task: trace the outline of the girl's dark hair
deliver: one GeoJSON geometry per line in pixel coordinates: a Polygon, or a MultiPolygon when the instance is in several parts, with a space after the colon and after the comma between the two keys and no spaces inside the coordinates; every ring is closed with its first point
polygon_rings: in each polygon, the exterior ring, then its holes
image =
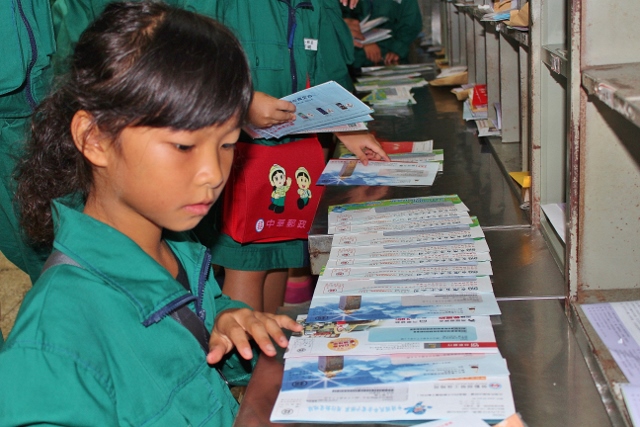
{"type": "Polygon", "coordinates": [[[191,131],[237,119],[239,125],[244,121],[252,96],[250,73],[241,45],[226,27],[209,18],[159,3],[144,2],[112,3],[81,36],[70,62],[70,72],[59,88],[39,105],[34,114],[30,140],[16,170],[18,207],[21,213],[21,226],[34,243],[49,246],[53,243],[52,200],[67,195],[74,195],[86,199],[92,184],[92,167],[75,145],[70,130],[71,121],[76,111],[85,110],[93,117],[92,125],[115,141],[126,126],[164,127],[191,131]]]}

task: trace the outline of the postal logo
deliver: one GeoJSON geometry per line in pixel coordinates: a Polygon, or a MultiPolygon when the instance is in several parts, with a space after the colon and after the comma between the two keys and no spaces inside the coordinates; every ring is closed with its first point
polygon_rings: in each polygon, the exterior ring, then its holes
{"type": "Polygon", "coordinates": [[[358,340],[351,338],[337,338],[339,339],[332,340],[326,345],[330,350],[339,352],[351,350],[358,346],[358,340]]]}
{"type": "Polygon", "coordinates": [[[264,229],[265,223],[263,219],[258,219],[255,225],[255,228],[256,232],[260,233],[264,229]]]}

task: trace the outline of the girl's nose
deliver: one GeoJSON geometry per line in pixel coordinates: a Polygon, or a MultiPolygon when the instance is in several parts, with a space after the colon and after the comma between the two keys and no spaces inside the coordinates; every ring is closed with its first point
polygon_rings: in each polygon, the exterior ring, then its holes
{"type": "Polygon", "coordinates": [[[217,152],[207,152],[201,157],[200,166],[197,178],[197,185],[205,185],[214,188],[221,186],[224,182],[229,173],[230,167],[230,161],[228,166],[223,165],[223,159],[220,158],[217,152]]]}

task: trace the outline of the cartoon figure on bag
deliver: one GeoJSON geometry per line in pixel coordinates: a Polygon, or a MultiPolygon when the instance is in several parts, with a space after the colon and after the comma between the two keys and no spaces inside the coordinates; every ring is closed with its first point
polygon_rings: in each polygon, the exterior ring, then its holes
{"type": "Polygon", "coordinates": [[[273,190],[271,194],[271,204],[268,208],[276,213],[281,213],[284,211],[286,192],[291,188],[291,178],[286,176],[286,172],[284,168],[279,165],[275,164],[270,168],[269,179],[272,186],[273,186],[273,190]]]}
{"type": "Polygon", "coordinates": [[[298,209],[302,209],[309,203],[309,199],[313,196],[309,188],[311,183],[311,179],[309,174],[306,168],[301,166],[296,170],[295,175],[296,182],[299,187],[297,191],[299,196],[297,203],[298,209]]]}

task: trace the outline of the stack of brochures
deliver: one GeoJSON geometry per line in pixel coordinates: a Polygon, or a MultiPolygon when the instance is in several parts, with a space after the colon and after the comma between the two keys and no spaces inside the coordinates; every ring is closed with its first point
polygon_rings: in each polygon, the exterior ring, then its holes
{"type": "Polygon", "coordinates": [[[282,386],[271,416],[272,422],[384,422],[412,422],[444,419],[463,414],[473,414],[490,423],[502,420],[515,413],[508,368],[498,349],[490,316],[500,314],[491,283],[492,270],[490,252],[477,218],[470,215],[466,206],[457,195],[438,196],[388,200],[331,206],[328,213],[328,232],[334,235],[328,262],[319,279],[307,314],[299,318],[305,330],[292,336],[286,351],[282,386]]]}
{"type": "Polygon", "coordinates": [[[292,103],[296,106],[296,120],[266,128],[257,128],[253,126],[248,126],[244,129],[254,138],[280,138],[290,134],[355,131],[365,129],[364,123],[373,119],[371,114],[373,110],[337,83],[331,81],[281,98],[292,103]]]}

